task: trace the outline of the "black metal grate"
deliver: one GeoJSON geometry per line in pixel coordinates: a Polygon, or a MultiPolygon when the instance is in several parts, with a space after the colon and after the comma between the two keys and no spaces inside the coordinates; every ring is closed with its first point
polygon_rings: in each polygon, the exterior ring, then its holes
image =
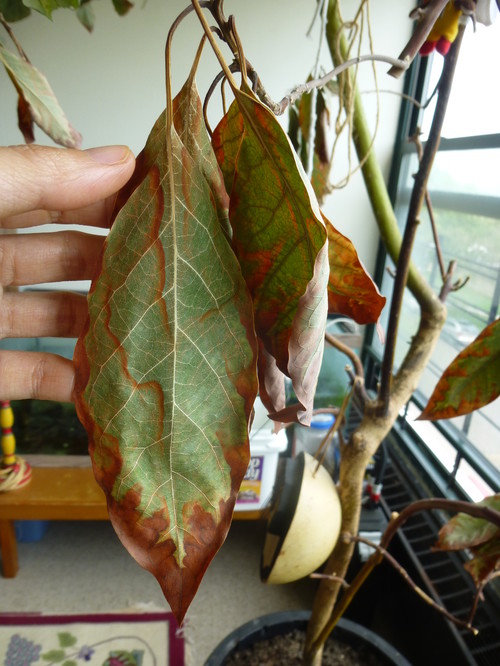
{"type": "MultiPolygon", "coordinates": [[[[444,518],[441,513],[432,513],[420,514],[410,519],[400,532],[399,537],[430,596],[443,605],[454,615],[465,620],[469,614],[474,594],[472,582],[468,574],[463,567],[463,561],[458,554],[430,550],[436,539],[444,518]]],[[[490,595],[479,606],[473,624],[480,631],[476,637],[466,629],[461,629],[450,623],[450,628],[463,655],[465,664],[476,666],[500,666],[500,616],[496,594],[490,595]]],[[[412,501],[429,495],[426,488],[421,486],[417,479],[422,477],[422,470],[411,470],[409,462],[397,447],[387,443],[389,463],[384,471],[382,505],[387,515],[400,510],[412,501]]]]}

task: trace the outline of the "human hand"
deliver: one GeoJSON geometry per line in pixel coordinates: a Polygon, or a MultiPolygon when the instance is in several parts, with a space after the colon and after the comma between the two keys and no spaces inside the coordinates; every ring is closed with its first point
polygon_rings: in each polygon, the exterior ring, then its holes
{"type": "MultiPolygon", "coordinates": [[[[104,239],[103,235],[95,235],[74,231],[59,231],[52,233],[3,234],[1,230],[33,227],[48,223],[77,224],[108,228],[116,193],[133,174],[134,158],[130,150],[122,146],[110,146],[82,151],[34,146],[0,147],[0,338],[33,337],[78,337],[87,317],[87,301],[85,296],[67,292],[27,292],[9,291],[4,288],[65,280],[83,280],[92,278],[104,239]]],[[[72,400],[75,373],[72,361],[53,354],[38,352],[0,350],[0,400],[32,398],[65,401],[72,400]]]]}

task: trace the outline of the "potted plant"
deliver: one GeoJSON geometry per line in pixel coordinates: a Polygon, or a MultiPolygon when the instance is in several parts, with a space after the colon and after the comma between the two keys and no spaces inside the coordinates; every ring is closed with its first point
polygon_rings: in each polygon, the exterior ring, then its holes
{"type": "MultiPolygon", "coordinates": [[[[348,441],[342,443],[338,490],[342,509],[341,535],[327,563],[309,621],[304,661],[307,666],[320,664],[324,642],[367,573],[383,556],[383,550],[405,515],[392,521],[383,543],[341,600],[337,601],[356,542],[364,476],[369,462],[414,391],[446,319],[445,297],[454,286],[453,270],[444,273],[441,293],[435,294],[411,262],[411,253],[464,29],[457,24],[471,4],[431,0],[419,10],[416,31],[399,59],[388,58],[396,74],[405,71],[422,46],[433,40],[446,55],[433,124],[420,161],[402,238],[377,162],[350,67],[364,59],[358,56],[348,63],[348,46],[338,1],[318,3],[335,70],[311,80],[278,103],[272,101],[244,53],[234,17],[225,17],[222,0],[192,1],[169,31],[166,52],[167,108],[158,119],[138,160],[134,176],[118,197],[113,223],[89,297],[89,321],[76,347],[77,384],[74,402],[88,433],[95,475],[106,493],[110,518],[120,538],[138,562],[155,575],[180,623],[204,573],[228,531],[237,493],[248,462],[248,426],[257,392],[276,423],[309,423],[323,349],[327,312],[340,313],[364,324],[377,322],[385,301],[359,261],[354,247],[324,216],[317,201],[327,194],[330,162],[322,152],[324,99],[315,92],[333,84],[352,123],[352,135],[382,239],[397,266],[378,392],[372,396],[364,389],[361,364],[350,354],[354,366],[352,392],[363,404],[363,419],[348,441]],[[210,129],[195,84],[196,68],[206,40],[221,64],[221,77],[230,87],[234,100],[216,127],[210,129]],[[186,84],[174,98],[169,85],[175,29],[192,11],[198,17],[203,37],[186,84]],[[404,289],[410,289],[420,308],[420,326],[403,361],[394,373],[394,353],[404,289]],[[290,130],[297,153],[274,116],[297,103],[290,130]],[[290,378],[297,403],[286,405],[284,377],[290,378]],[[220,48],[228,46],[233,62],[228,62],[220,48]],[[441,13],[451,9],[442,26],[441,13]]],[[[479,382],[465,382],[475,399],[464,396],[458,379],[459,400],[441,387],[464,375],[479,353],[484,368],[498,356],[498,322],[491,324],[456,361],[423,414],[430,419],[477,408],[498,396],[498,379],[479,374],[479,382]]],[[[476,577],[480,586],[491,576],[497,562],[499,516],[492,500],[484,506],[446,504],[445,509],[462,511],[489,525],[479,541],[462,536],[460,546],[477,548],[476,577]]],[[[22,72],[29,65],[21,52],[15,59],[2,48],[2,60],[18,87],[25,127],[41,117],[22,72]]],[[[58,141],[75,142],[74,132],[63,122],[58,141]]],[[[453,535],[464,534],[462,514],[453,535]]],[[[82,16],[88,6],[77,3],[82,16]]],[[[49,111],[61,120],[59,108],[49,111]]]]}

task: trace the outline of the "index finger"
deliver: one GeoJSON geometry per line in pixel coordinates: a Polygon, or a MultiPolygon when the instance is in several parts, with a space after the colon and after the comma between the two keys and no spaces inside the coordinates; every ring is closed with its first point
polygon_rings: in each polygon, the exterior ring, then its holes
{"type": "MultiPolygon", "coordinates": [[[[114,146],[92,149],[85,151],[37,146],[32,146],[0,147],[0,224],[4,218],[10,219],[14,216],[32,211],[75,211],[108,199],[122,187],[133,173],[134,159],[130,150],[124,146],[114,146]]],[[[33,217],[39,224],[40,212],[33,217]]],[[[56,220],[60,220],[60,214],[56,213],[56,220]]],[[[24,224],[28,224],[28,218],[24,218],[24,224]]],[[[109,204],[105,203],[104,212],[109,204]]]]}

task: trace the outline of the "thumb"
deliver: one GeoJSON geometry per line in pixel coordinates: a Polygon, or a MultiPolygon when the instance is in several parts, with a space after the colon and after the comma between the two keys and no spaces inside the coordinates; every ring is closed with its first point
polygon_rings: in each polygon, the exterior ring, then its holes
{"type": "Polygon", "coordinates": [[[96,148],[84,151],[31,145],[29,146],[0,147],[0,218],[37,209],[54,210],[66,210],[77,209],[108,197],[122,187],[132,175],[134,166],[134,156],[127,146],[111,146],[96,148]]]}

